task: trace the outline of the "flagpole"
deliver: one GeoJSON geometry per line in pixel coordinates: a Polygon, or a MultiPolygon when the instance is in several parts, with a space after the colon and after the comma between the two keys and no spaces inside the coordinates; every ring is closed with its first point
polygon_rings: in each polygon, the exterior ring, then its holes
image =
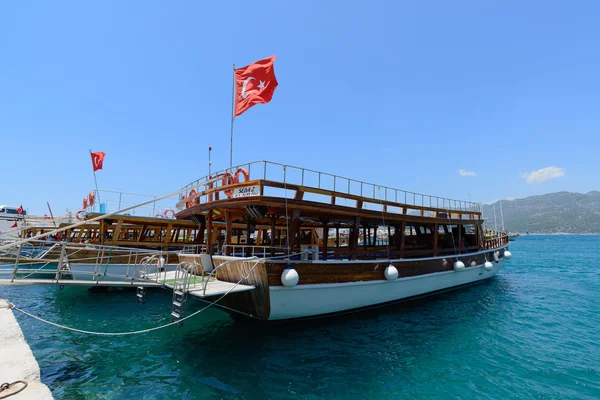
{"type": "Polygon", "coordinates": [[[235,100],[235,94],[236,90],[235,83],[236,85],[235,72],[235,64],[233,64],[233,79],[232,100],[232,112],[231,121],[230,142],[230,169],[234,168],[233,167],[232,159],[233,137],[234,126],[235,100]]]}
{"type": "Polygon", "coordinates": [[[98,201],[99,205],[100,203],[99,191],[95,171],[95,170],[93,162],[93,158],[91,148],[89,151],[92,159],[93,172],[95,184],[96,190],[96,197],[98,201]]]}

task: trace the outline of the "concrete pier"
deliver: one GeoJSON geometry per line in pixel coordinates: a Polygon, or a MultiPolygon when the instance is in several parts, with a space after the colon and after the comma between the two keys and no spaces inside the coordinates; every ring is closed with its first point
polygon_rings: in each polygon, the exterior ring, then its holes
{"type": "MultiPolygon", "coordinates": [[[[0,385],[5,382],[10,383],[19,380],[27,381],[28,386],[21,392],[9,397],[10,400],[43,400],[54,399],[47,386],[41,383],[39,366],[29,346],[26,342],[20,327],[7,301],[0,298],[0,385]]],[[[17,383],[13,388],[0,392],[0,397],[5,396],[23,386],[17,383]]]]}

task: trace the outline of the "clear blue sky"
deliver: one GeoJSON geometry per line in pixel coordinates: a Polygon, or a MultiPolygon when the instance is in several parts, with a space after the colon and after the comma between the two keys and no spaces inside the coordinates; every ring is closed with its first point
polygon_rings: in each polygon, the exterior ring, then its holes
{"type": "Polygon", "coordinates": [[[258,105],[235,120],[234,163],[263,159],[312,168],[399,188],[457,198],[487,201],[563,190],[585,192],[599,188],[600,72],[600,4],[596,1],[457,1],[401,2],[311,1],[182,1],[143,1],[5,1],[0,3],[0,172],[0,204],[23,205],[33,213],[45,213],[48,200],[58,214],[79,208],[82,197],[94,187],[89,150],[106,151],[105,168],[97,174],[100,188],[157,194],[170,192],[207,173],[207,146],[213,146],[213,168],[228,167],[231,105],[232,64],[243,66],[261,58],[276,54],[275,72],[280,83],[270,104],[258,105]],[[522,174],[550,167],[542,177],[565,175],[539,183],[528,183],[522,174]],[[477,176],[460,176],[460,170],[475,172],[477,176]]]}

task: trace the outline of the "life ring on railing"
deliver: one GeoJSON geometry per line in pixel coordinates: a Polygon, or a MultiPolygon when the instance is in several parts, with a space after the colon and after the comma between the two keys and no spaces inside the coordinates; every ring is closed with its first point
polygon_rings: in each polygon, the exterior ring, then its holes
{"type": "Polygon", "coordinates": [[[80,214],[85,214],[85,210],[81,210],[76,213],[76,219],[80,221],[81,221],[85,220],[85,216],[84,215],[80,216],[80,214]]]}
{"type": "Polygon", "coordinates": [[[83,209],[86,209],[88,206],[88,199],[89,198],[85,197],[83,199],[83,209]]]}
{"type": "Polygon", "coordinates": [[[175,213],[173,209],[166,209],[163,214],[165,218],[175,218],[175,213]],[[168,215],[170,212],[171,216],[168,215]]]}
{"type": "Polygon", "coordinates": [[[188,208],[199,204],[199,198],[197,197],[192,199],[191,198],[197,194],[196,190],[194,189],[192,189],[189,194],[188,198],[190,198],[191,200],[187,202],[186,203],[186,208],[188,208]]]}
{"type": "Polygon", "coordinates": [[[91,207],[94,205],[95,201],[95,194],[93,190],[89,195],[88,198],[90,208],[91,207]]]}
{"type": "MultiPolygon", "coordinates": [[[[228,185],[235,184],[236,182],[236,177],[233,173],[229,172],[228,172],[223,175],[222,184],[222,186],[226,186],[228,185]]],[[[227,189],[225,190],[224,191],[225,195],[229,198],[233,195],[233,190],[231,189],[227,189]]]]}
{"type": "Polygon", "coordinates": [[[236,182],[239,183],[241,182],[239,175],[242,174],[244,177],[244,182],[248,182],[250,177],[249,178],[249,174],[247,170],[243,168],[238,168],[238,169],[235,174],[236,182]]]}

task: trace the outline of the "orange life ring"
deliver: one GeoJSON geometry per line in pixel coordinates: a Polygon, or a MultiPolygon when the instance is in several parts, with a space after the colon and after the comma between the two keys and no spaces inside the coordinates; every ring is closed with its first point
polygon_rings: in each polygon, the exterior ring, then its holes
{"type": "MultiPolygon", "coordinates": [[[[237,182],[236,179],[236,175],[230,172],[228,172],[224,174],[223,173],[222,186],[226,186],[231,184],[235,184],[237,182]]],[[[227,189],[223,191],[227,197],[231,197],[233,194],[233,190],[231,189],[227,189]]]]}
{"type": "Polygon", "coordinates": [[[83,209],[86,209],[88,206],[88,199],[89,198],[85,197],[83,199],[83,209]]]}
{"type": "Polygon", "coordinates": [[[82,221],[85,220],[85,216],[83,214],[85,214],[85,210],[84,209],[79,211],[76,214],[76,218],[78,221],[82,221]],[[83,215],[81,217],[80,214],[82,214],[83,215]]]}
{"type": "Polygon", "coordinates": [[[163,214],[164,217],[167,218],[175,218],[175,213],[173,209],[166,209],[163,214]],[[170,212],[171,216],[168,215],[170,212]]]}
{"type": "MultiPolygon", "coordinates": [[[[199,204],[199,199],[200,198],[196,197],[187,202],[186,203],[186,208],[188,208],[199,204]]],[[[195,189],[192,189],[189,194],[189,198],[191,198],[198,193],[196,191],[195,189]]]]}
{"type": "Polygon", "coordinates": [[[89,203],[89,205],[90,207],[94,205],[95,201],[95,194],[93,190],[92,193],[91,191],[88,197],[89,203]]]}
{"type": "Polygon", "coordinates": [[[239,175],[242,174],[244,177],[244,182],[248,182],[249,180],[249,174],[247,170],[243,168],[238,168],[238,169],[235,174],[236,180],[237,183],[241,182],[239,175]]]}

